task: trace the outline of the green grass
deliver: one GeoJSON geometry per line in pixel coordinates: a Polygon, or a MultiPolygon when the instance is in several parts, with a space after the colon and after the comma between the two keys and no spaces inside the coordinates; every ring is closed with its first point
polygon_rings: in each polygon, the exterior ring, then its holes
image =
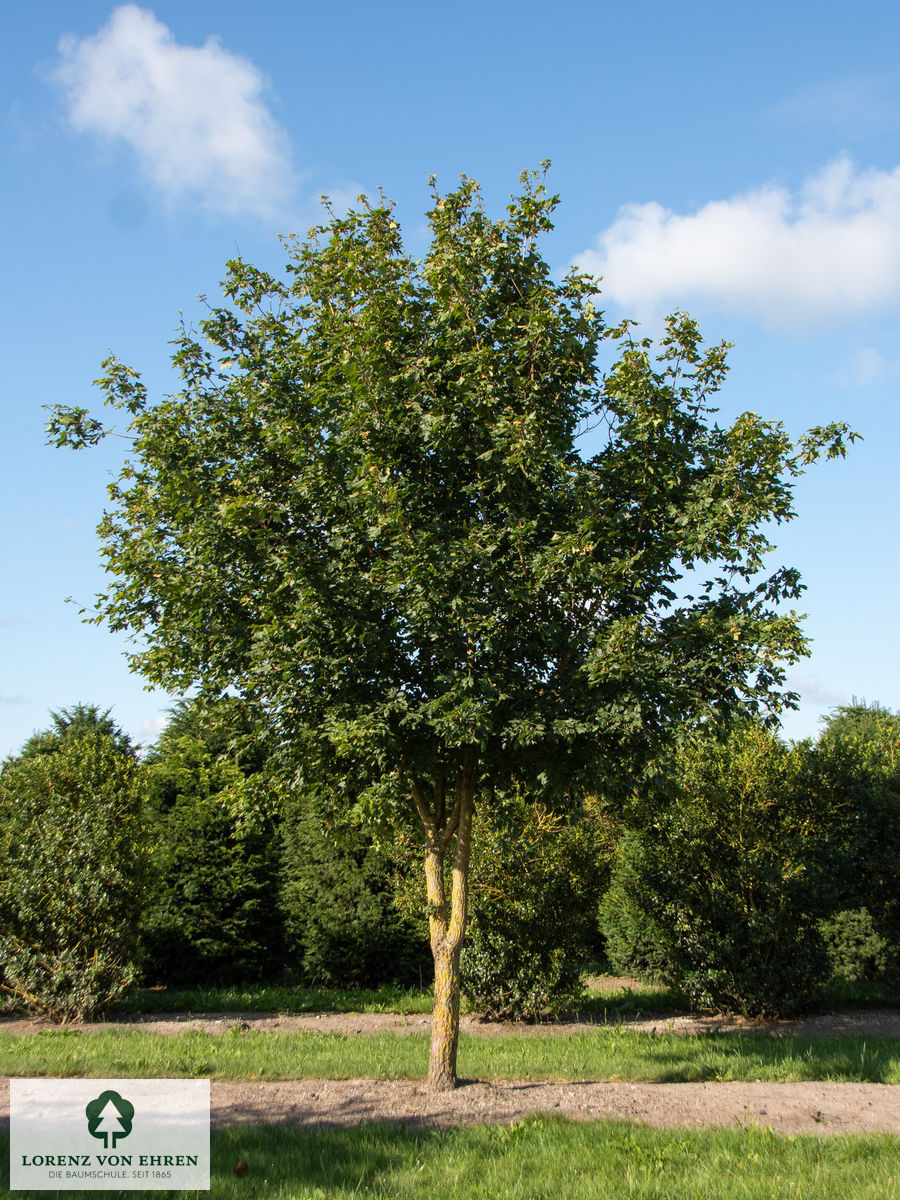
{"type": "MultiPolygon", "coordinates": [[[[285,1014],[315,1012],[391,1012],[403,1014],[429,1013],[433,1008],[433,995],[430,987],[404,989],[387,985],[369,989],[345,989],[303,986],[249,984],[245,985],[186,989],[137,989],[110,1010],[114,1013],[177,1014],[273,1012],[285,1014]]],[[[690,1012],[689,1004],[678,993],[659,985],[639,982],[613,991],[601,990],[593,980],[588,983],[579,1008],[581,1014],[594,1017],[690,1012]]],[[[879,984],[850,984],[832,983],[822,992],[821,1005],[826,1008],[874,1007],[900,1004],[900,997],[879,984]]],[[[470,1011],[464,1002],[462,1011],[470,1011]]]]}
{"type": "MultiPolygon", "coordinates": [[[[574,1123],[540,1116],[509,1127],[456,1128],[442,1132],[373,1124],[342,1130],[313,1130],[279,1126],[235,1127],[212,1134],[212,1184],[209,1192],[152,1192],[153,1196],[224,1200],[331,1200],[364,1196],[394,1200],[429,1197],[451,1200],[687,1200],[899,1200],[897,1164],[900,1141],[889,1135],[818,1137],[809,1135],[782,1137],[765,1130],[660,1130],[618,1122],[574,1123]],[[232,1170],[240,1160],[249,1170],[237,1177],[232,1170]]],[[[0,1186],[8,1183],[8,1153],[5,1136],[0,1141],[0,1186]]],[[[97,1192],[65,1191],[69,1200],[91,1200],[97,1192]]],[[[144,1197],[147,1192],[104,1192],[112,1200],[123,1196],[144,1197]]],[[[43,1200],[52,1192],[17,1192],[17,1196],[43,1200]]]]}
{"type": "Polygon", "coordinates": [[[863,981],[851,983],[841,980],[833,980],[823,988],[820,999],[821,1005],[827,1008],[853,1008],[896,1007],[900,1006],[900,988],[882,981],[863,981]]]}
{"type": "MultiPolygon", "coordinates": [[[[756,1034],[648,1035],[609,1026],[584,1034],[541,1036],[461,1036],[458,1069],[462,1077],[489,1079],[629,1080],[682,1082],[712,1080],[751,1081],[855,1081],[900,1083],[900,1038],[830,1037],[756,1034]]],[[[427,1072],[428,1035],[383,1033],[366,1035],[242,1031],[237,1029],[214,1035],[194,1031],[167,1037],[134,1030],[51,1030],[19,1037],[0,1034],[0,1074],[23,1076],[164,1077],[194,1076],[227,1079],[352,1078],[423,1078],[427,1072]]]]}
{"type": "Polygon", "coordinates": [[[245,1013],[370,1012],[391,1012],[403,1014],[432,1012],[433,996],[430,989],[403,989],[386,985],[375,989],[345,989],[299,986],[250,984],[241,986],[215,987],[176,990],[138,989],[109,1010],[114,1013],[131,1013],[154,1014],[245,1013]]]}
{"type": "Polygon", "coordinates": [[[679,994],[660,985],[642,983],[608,992],[587,989],[578,1010],[585,1016],[604,1018],[661,1014],[672,1015],[690,1013],[690,1006],[679,994]]]}
{"type": "MultiPolygon", "coordinates": [[[[138,989],[111,1009],[113,1013],[169,1014],[277,1012],[286,1014],[316,1012],[390,1012],[402,1014],[431,1013],[433,1005],[433,994],[430,988],[402,989],[385,985],[375,989],[345,989],[299,986],[249,984],[241,986],[199,988],[178,990],[138,989]]],[[[594,1016],[687,1011],[684,1001],[675,993],[656,985],[638,984],[608,992],[587,987],[580,1008],[582,1014],[594,1016]]],[[[470,1010],[463,1003],[463,1011],[470,1010]]]]}

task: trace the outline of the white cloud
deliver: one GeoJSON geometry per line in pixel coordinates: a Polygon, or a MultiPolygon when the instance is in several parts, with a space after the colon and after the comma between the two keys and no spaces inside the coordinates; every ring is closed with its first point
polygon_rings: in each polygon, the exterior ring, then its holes
{"type": "Polygon", "coordinates": [[[160,715],[153,717],[143,716],[141,720],[141,730],[142,734],[154,737],[158,736],[166,727],[171,719],[168,715],[160,715]]]}
{"type": "Polygon", "coordinates": [[[790,676],[787,681],[789,687],[799,693],[804,702],[827,706],[848,705],[851,699],[844,693],[825,685],[815,676],[790,676]]]}
{"type": "Polygon", "coordinates": [[[849,76],[822,81],[808,86],[769,109],[768,116],[782,128],[786,121],[795,125],[831,128],[845,139],[892,131],[898,127],[897,103],[900,93],[896,76],[868,76],[862,77],[849,76]]]}
{"type": "Polygon", "coordinates": [[[32,620],[25,616],[16,614],[0,617],[0,629],[4,628],[8,628],[24,624],[31,624],[32,620]]]}
{"type": "Polygon", "coordinates": [[[178,45],[171,31],[148,11],[131,3],[115,9],[108,23],[96,35],[79,39],[69,34],[59,42],[60,60],[52,74],[65,90],[69,120],[75,130],[128,144],[134,150],[143,173],[168,201],[196,200],[211,210],[228,215],[248,213],[270,218],[279,216],[293,191],[287,136],[272,117],[263,100],[264,78],[251,62],[226,50],[212,37],[201,47],[178,45]]]}
{"type": "Polygon", "coordinates": [[[836,370],[825,376],[825,382],[838,387],[858,389],[875,386],[900,376],[900,363],[894,360],[888,359],[873,347],[865,347],[855,351],[848,361],[844,363],[836,370]]]}
{"type": "Polygon", "coordinates": [[[849,157],[841,157],[807,180],[797,195],[771,184],[725,200],[710,202],[692,214],[680,215],[656,203],[631,204],[621,208],[615,221],[575,261],[582,269],[604,277],[603,294],[632,314],[647,320],[662,308],[687,307],[699,302],[733,310],[776,327],[829,325],[850,316],[896,305],[900,298],[900,169],[858,171],[849,157]]]}

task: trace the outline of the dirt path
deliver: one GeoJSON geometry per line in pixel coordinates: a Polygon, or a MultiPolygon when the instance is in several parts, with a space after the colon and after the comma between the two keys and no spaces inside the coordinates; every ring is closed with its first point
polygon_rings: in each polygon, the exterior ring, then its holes
{"type": "Polygon", "coordinates": [[[784,1134],[800,1132],[833,1133],[888,1131],[900,1134],[900,1086],[847,1084],[706,1084],[471,1082],[446,1095],[430,1096],[422,1083],[403,1081],[308,1081],[271,1083],[250,1087],[240,1083],[212,1083],[213,1125],[252,1123],[276,1119],[303,1126],[346,1126],[374,1120],[442,1127],[464,1124],[508,1124],[540,1111],[580,1120],[620,1118],[661,1126],[766,1126],[784,1134]]]}
{"type": "MultiPolygon", "coordinates": [[[[213,1128],[244,1124],[285,1123],[305,1127],[349,1127],[373,1120],[405,1125],[446,1128],[461,1124],[509,1124],[535,1113],[551,1113],[577,1120],[617,1118],[660,1126],[767,1127],[780,1134],[803,1133],[829,1134],[885,1132],[900,1134],[900,1086],[845,1083],[694,1083],[672,1084],[605,1082],[562,1083],[466,1081],[453,1093],[431,1096],[419,1081],[307,1080],[271,1082],[212,1082],[211,1111],[213,1128]]],[[[0,1129],[9,1128],[9,1084],[0,1080],[0,1129]]]]}
{"type": "MultiPolygon", "coordinates": [[[[661,1126],[765,1126],[783,1134],[809,1132],[821,1134],[884,1131],[900,1134],[900,1085],[841,1083],[671,1083],[466,1081],[453,1093],[433,1097],[418,1081],[308,1080],[269,1082],[212,1082],[212,1126],[286,1121],[299,1126],[349,1126],[372,1120],[437,1127],[479,1123],[508,1124],[532,1113],[550,1112],[578,1120],[621,1118],[661,1126]]],[[[109,1029],[137,1028],[165,1036],[195,1029],[215,1035],[231,1028],[360,1034],[379,1032],[422,1033],[430,1028],[430,1015],[327,1013],[298,1015],[216,1014],[170,1019],[133,1017],[109,1022],[67,1027],[88,1033],[109,1029]]],[[[900,1036],[900,1012],[893,1010],[862,1010],[773,1022],[699,1016],[666,1016],[611,1019],[608,1023],[647,1033],[751,1032],[881,1036],[900,1036]]],[[[472,1016],[462,1018],[463,1033],[487,1037],[516,1033],[531,1036],[570,1036],[594,1031],[604,1022],[533,1025],[483,1022],[472,1016]]],[[[0,1032],[22,1035],[58,1028],[44,1021],[0,1020],[0,1032]]],[[[8,1080],[0,1080],[0,1128],[9,1128],[8,1080]]]]}
{"type": "MultiPolygon", "coordinates": [[[[747,1033],[886,1036],[900,1036],[900,1010],[882,1009],[817,1014],[797,1019],[764,1021],[718,1015],[675,1015],[609,1016],[608,1020],[568,1021],[540,1024],[505,1022],[486,1022],[475,1016],[461,1016],[461,1031],[468,1035],[489,1037],[513,1034],[528,1036],[570,1036],[588,1033],[604,1026],[617,1026],[637,1033],[693,1035],[712,1032],[742,1032],[747,1033]]],[[[284,1032],[314,1032],[364,1035],[374,1033],[421,1034],[430,1031],[431,1014],[355,1013],[328,1012],[311,1014],[212,1013],[164,1018],[141,1015],[88,1024],[73,1023],[64,1028],[90,1033],[117,1029],[136,1029],[166,1036],[195,1030],[215,1035],[234,1028],[284,1032]]],[[[0,1032],[18,1036],[62,1027],[49,1022],[0,1018],[0,1032]]]]}

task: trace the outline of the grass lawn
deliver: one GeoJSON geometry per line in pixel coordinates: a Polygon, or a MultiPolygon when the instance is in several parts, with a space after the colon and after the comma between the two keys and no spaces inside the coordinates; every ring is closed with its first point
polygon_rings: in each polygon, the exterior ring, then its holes
{"type": "MultiPolygon", "coordinates": [[[[900,1139],[891,1135],[779,1136],[766,1129],[658,1129],[617,1121],[573,1123],[561,1118],[534,1117],[509,1127],[479,1126],[440,1131],[371,1124],[345,1129],[309,1130],[277,1125],[237,1126],[212,1133],[212,1189],[197,1200],[340,1200],[351,1197],[507,1200],[887,1200],[900,1200],[900,1139]],[[233,1173],[239,1161],[247,1172],[233,1173]]],[[[610,1026],[584,1033],[547,1036],[461,1036],[460,1075],[488,1079],[535,1079],[667,1081],[850,1081],[900,1083],[900,1039],[757,1034],[645,1035],[610,1026]]],[[[23,1076],[184,1077],[283,1079],[309,1077],[423,1078],[427,1070],[428,1038],[425,1034],[350,1035],[229,1030],[217,1036],[193,1032],[167,1037],[128,1029],[88,1032],[64,1029],[16,1037],[0,1034],[0,1074],[23,1076]]],[[[127,1006],[144,1012],[357,1011],[418,1013],[431,1011],[431,992],[386,990],[340,992],[323,989],[258,987],[142,993],[127,1006]]],[[[684,1012],[676,997],[661,989],[639,985],[618,993],[596,990],[585,999],[586,1013],[684,1012]]],[[[0,1134],[0,1191],[8,1187],[8,1137],[0,1134]]],[[[66,1190],[57,1195],[86,1200],[98,1193],[66,1190]]],[[[148,1193],[107,1191],[111,1199],[148,1193]]],[[[156,1196],[192,1197],[194,1193],[154,1192],[156,1196]]],[[[16,1193],[42,1200],[52,1192],[16,1193]]]]}
{"type": "MultiPolygon", "coordinates": [[[[616,1027],[601,1027],[584,1035],[460,1037],[459,1075],[483,1079],[612,1080],[683,1082],[714,1080],[745,1081],[846,1081],[900,1083],[900,1037],[825,1036],[709,1033],[690,1037],[633,1033],[616,1027]]],[[[17,1076],[172,1077],[198,1076],[219,1079],[355,1078],[414,1079],[427,1075],[428,1035],[383,1033],[361,1035],[243,1031],[235,1028],[219,1035],[191,1032],[166,1037],[137,1030],[50,1030],[24,1036],[0,1035],[0,1074],[17,1076]]]]}
{"type": "MultiPolygon", "coordinates": [[[[799,1136],[781,1137],[765,1130],[659,1130],[621,1122],[577,1123],[539,1116],[509,1127],[456,1128],[448,1131],[412,1130],[377,1123],[345,1130],[316,1131],[276,1126],[234,1128],[213,1134],[211,1192],[103,1192],[108,1197],[182,1196],[219,1200],[340,1200],[362,1196],[398,1200],[408,1197],[453,1200],[759,1200],[899,1200],[898,1140],[887,1135],[827,1137],[799,1136]],[[246,1174],[233,1174],[239,1161],[247,1167],[246,1174]]],[[[8,1153],[5,1137],[0,1143],[0,1187],[8,1183],[8,1153]]],[[[73,1200],[94,1198],[98,1192],[66,1191],[60,1194],[73,1200]]],[[[43,1200],[52,1192],[16,1192],[18,1196],[43,1200]]]]}
{"type": "MultiPolygon", "coordinates": [[[[378,988],[346,989],[301,986],[249,985],[185,989],[139,988],[111,1010],[118,1013],[165,1014],[275,1012],[287,1014],[314,1012],[389,1012],[403,1014],[431,1013],[434,997],[430,987],[403,989],[386,985],[378,988]]],[[[586,1016],[634,1015],[653,1013],[687,1013],[690,1007],[677,993],[658,985],[633,981],[623,988],[618,981],[596,977],[587,981],[579,1011],[586,1016]]],[[[856,985],[832,984],[822,991],[821,1002],[826,1007],[848,1008],[900,1005],[900,996],[888,992],[880,985],[861,983],[856,985]]],[[[470,1011],[464,1001],[463,1011],[470,1011]]]]}
{"type": "Polygon", "coordinates": [[[431,1013],[433,1006],[433,996],[430,989],[403,989],[385,985],[378,988],[343,989],[319,987],[273,985],[237,985],[218,987],[183,989],[138,989],[109,1010],[114,1013],[171,1014],[274,1012],[288,1014],[314,1012],[389,1012],[403,1014],[431,1013]]]}
{"type": "MultiPolygon", "coordinates": [[[[342,989],[318,987],[266,985],[239,986],[174,990],[164,989],[138,989],[110,1010],[119,1013],[163,1014],[275,1012],[287,1014],[314,1012],[388,1012],[402,1014],[431,1013],[433,1006],[433,994],[430,988],[404,989],[388,986],[371,989],[342,989]]],[[[588,983],[580,1009],[585,1015],[632,1014],[644,1012],[687,1012],[685,1004],[676,994],[660,986],[635,982],[630,986],[610,990],[588,983]]],[[[469,1011],[464,1003],[462,1011],[469,1011]]]]}

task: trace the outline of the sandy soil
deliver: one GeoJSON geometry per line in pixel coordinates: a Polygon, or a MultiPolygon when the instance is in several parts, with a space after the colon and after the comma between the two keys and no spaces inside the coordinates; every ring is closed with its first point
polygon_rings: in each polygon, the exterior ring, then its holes
{"type": "MultiPolygon", "coordinates": [[[[441,1127],[474,1123],[508,1124],[536,1112],[549,1112],[575,1119],[623,1118],[660,1126],[766,1126],[780,1133],[812,1132],[821,1134],[884,1131],[900,1134],[900,1086],[844,1083],[707,1083],[685,1084],[598,1082],[561,1083],[464,1081],[454,1093],[433,1096],[418,1081],[308,1080],[273,1082],[212,1082],[213,1127],[243,1123],[282,1122],[305,1126],[348,1126],[371,1120],[441,1127]]],[[[218,1034],[230,1028],[363,1034],[375,1032],[418,1033],[429,1030],[430,1015],[321,1013],[300,1015],[210,1014],[175,1019],[131,1018],[82,1026],[67,1026],[89,1033],[112,1028],[139,1028],[165,1036],[194,1029],[218,1034]]],[[[868,1010],[769,1022],[706,1016],[663,1016],[609,1020],[613,1024],[649,1033],[747,1032],[888,1035],[900,1035],[900,1011],[868,1010]]],[[[603,1022],[532,1025],[486,1023],[471,1015],[461,1020],[466,1034],[489,1037],[516,1032],[529,1036],[568,1036],[589,1032],[603,1022]]],[[[24,1035],[54,1028],[48,1022],[0,1020],[0,1032],[24,1035]]],[[[0,1127],[8,1127],[8,1082],[0,1081],[0,1127]]]]}
{"type": "Polygon", "coordinates": [[[633,1120],[656,1126],[767,1126],[780,1133],[837,1133],[885,1131],[900,1133],[900,1086],[848,1084],[776,1084],[710,1083],[688,1084],[607,1083],[465,1082],[451,1094],[430,1096],[422,1083],[405,1081],[307,1081],[258,1084],[212,1083],[213,1126],[278,1120],[301,1126],[346,1126],[374,1120],[410,1125],[447,1127],[459,1124],[509,1124],[535,1112],[552,1113],[578,1120],[613,1118],[633,1120]]]}
{"type": "MultiPolygon", "coordinates": [[[[570,1036],[584,1034],[606,1025],[644,1033],[693,1035],[714,1032],[762,1032],[776,1035],[789,1033],[828,1035],[900,1036],[900,1010],[882,1009],[813,1014],[802,1018],[765,1021],[725,1015],[696,1015],[645,1014],[639,1017],[610,1015],[607,1020],[549,1022],[542,1024],[485,1021],[476,1016],[464,1015],[460,1021],[461,1031],[469,1035],[489,1037],[513,1034],[528,1036],[570,1036]]],[[[373,1033],[421,1034],[430,1031],[431,1014],[355,1013],[328,1012],[309,1014],[213,1013],[162,1018],[140,1015],[87,1024],[72,1023],[64,1027],[86,1033],[136,1027],[148,1032],[171,1036],[191,1030],[217,1034],[233,1028],[264,1031],[337,1033],[362,1035],[373,1033]]],[[[0,1032],[14,1035],[31,1034],[60,1027],[46,1021],[0,1018],[0,1032]]]]}
{"type": "MultiPolygon", "coordinates": [[[[765,1126],[780,1134],[802,1133],[835,1134],[883,1131],[900,1134],[900,1086],[845,1083],[657,1083],[591,1082],[570,1083],[465,1081],[452,1093],[431,1096],[419,1081],[307,1080],[278,1082],[212,1081],[211,1110],[213,1128],[243,1124],[283,1123],[308,1127],[347,1127],[370,1121],[386,1121],[395,1124],[444,1128],[464,1124],[509,1124],[535,1113],[550,1113],[576,1120],[618,1118],[658,1126],[715,1127],[765,1126]]],[[[0,1079],[0,1129],[9,1128],[9,1083],[0,1079]]]]}

